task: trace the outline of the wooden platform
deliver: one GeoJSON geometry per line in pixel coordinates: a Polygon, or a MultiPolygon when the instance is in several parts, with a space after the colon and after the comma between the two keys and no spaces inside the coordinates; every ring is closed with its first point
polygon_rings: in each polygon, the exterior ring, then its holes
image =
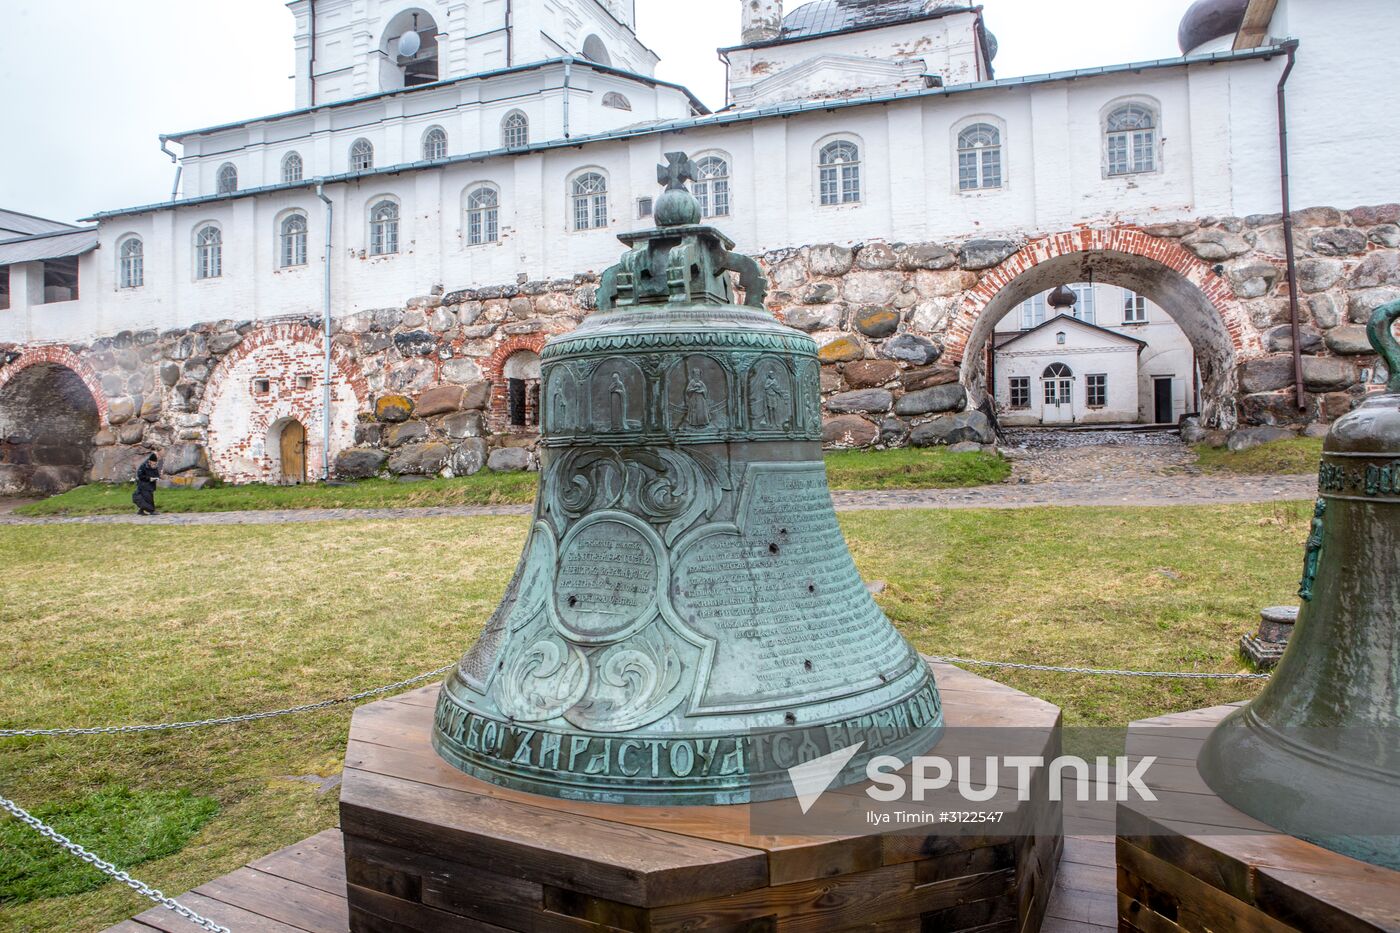
{"type": "Polygon", "coordinates": [[[1194,764],[1207,732],[1237,706],[1232,704],[1136,722],[1130,727],[1127,751],[1130,757],[1159,756],[1145,777],[1158,802],[1120,802],[1117,817],[1117,898],[1121,930],[1149,933],[1208,930],[1217,933],[1302,930],[1332,933],[1400,931],[1400,872],[1361,862],[1277,831],[1227,804],[1202,780],[1194,764]]]}
{"type": "MultiPolygon", "coordinates": [[[[394,871],[394,843],[416,838],[411,830],[389,841],[358,837],[350,842],[351,883],[348,887],[341,832],[329,830],[180,896],[184,903],[237,930],[314,933],[350,931],[352,904],[375,923],[356,929],[531,930],[628,930],[645,928],[632,903],[583,891],[604,879],[634,901],[651,899],[673,907],[701,897],[711,902],[695,930],[835,930],[857,926],[874,931],[956,929],[987,909],[990,891],[1004,890],[1016,870],[1003,864],[1038,865],[1040,885],[1030,887],[1045,918],[1040,928],[1048,933],[1102,933],[1115,927],[1112,836],[1064,840],[1062,858],[1045,860],[1045,843],[977,845],[974,837],[942,837],[923,859],[921,836],[902,833],[899,846],[874,845],[870,836],[844,838],[818,856],[796,843],[784,846],[742,837],[746,829],[733,819],[694,826],[696,807],[673,811],[673,820],[664,831],[617,821],[624,809],[602,804],[569,805],[598,812],[577,812],[570,819],[610,823],[608,841],[588,853],[573,877],[562,877],[523,857],[529,837],[559,845],[558,825],[540,819],[541,798],[493,788],[476,806],[507,839],[508,845],[487,852],[461,846],[459,840],[429,834],[422,839],[438,853],[420,860],[417,875],[394,871]],[[493,912],[509,926],[434,911],[432,923],[411,925],[381,916],[408,903],[423,909],[423,890],[443,903],[445,871],[460,879],[462,860],[485,857],[485,865],[474,870],[455,896],[462,909],[493,912]],[[682,861],[697,856],[740,867],[706,871],[695,889],[676,884],[682,861]],[[930,921],[888,921],[892,889],[908,904],[933,907],[930,921]],[[831,922],[798,922],[794,912],[808,904],[831,922]],[[593,867],[610,861],[623,866],[605,876],[593,867]],[[757,911],[758,891],[766,891],[767,906],[757,911]],[[960,879],[947,888],[936,881],[945,876],[960,879]],[[399,890],[401,898],[377,889],[399,890]]],[[[362,718],[375,722],[372,736],[357,727],[347,754],[343,820],[362,831],[366,821],[357,811],[383,806],[383,771],[394,761],[435,771],[441,761],[411,754],[409,737],[437,689],[429,688],[379,703],[362,718]]],[[[1021,712],[1008,705],[1017,692],[945,665],[936,668],[950,726],[973,726],[972,705],[998,711],[992,718],[1006,724],[1035,709],[1058,720],[1054,707],[1027,696],[1021,712]]],[[[189,922],[157,907],[113,929],[126,933],[195,930],[189,922]]],[[[461,791],[420,782],[424,796],[438,799],[448,820],[462,812],[461,791]]],[[[978,931],[1036,929],[1023,918],[985,914],[978,931]]],[[[447,767],[443,780],[472,780],[447,767]]]]}

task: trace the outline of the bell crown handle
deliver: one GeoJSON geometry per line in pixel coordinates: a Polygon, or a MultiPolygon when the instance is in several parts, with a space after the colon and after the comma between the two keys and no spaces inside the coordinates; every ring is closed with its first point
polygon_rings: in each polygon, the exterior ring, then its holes
{"type": "Polygon", "coordinates": [[[1394,336],[1392,326],[1400,315],[1400,299],[1379,306],[1373,313],[1367,325],[1367,334],[1372,347],[1384,359],[1388,374],[1387,391],[1391,393],[1400,393],[1400,344],[1394,336]]]}

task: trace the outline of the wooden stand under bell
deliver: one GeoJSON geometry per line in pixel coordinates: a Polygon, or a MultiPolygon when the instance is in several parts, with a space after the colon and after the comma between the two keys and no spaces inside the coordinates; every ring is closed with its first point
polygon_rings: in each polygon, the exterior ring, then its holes
{"type": "Polygon", "coordinates": [[[1400,931],[1400,872],[1362,862],[1284,834],[1239,811],[1216,795],[1195,771],[1196,754],[1207,732],[1237,706],[1231,705],[1185,712],[1132,723],[1127,748],[1131,757],[1154,755],[1159,759],[1144,775],[1158,802],[1131,801],[1118,804],[1117,869],[1120,930],[1144,933],[1278,931],[1400,931]]]}
{"type": "MultiPolygon", "coordinates": [[[[537,931],[630,930],[728,930],[1035,931],[1041,927],[1062,847],[1060,803],[1048,800],[1048,776],[1042,767],[1032,778],[1033,800],[981,805],[1006,811],[1002,822],[970,835],[951,835],[946,827],[887,828],[837,837],[759,835],[751,830],[749,806],[641,807],[572,802],[509,790],[467,776],[441,761],[429,744],[436,687],[362,707],[352,721],[341,802],[351,931],[533,930],[537,931]]],[[[946,665],[935,666],[949,731],[936,750],[940,757],[972,754],[977,728],[1014,726],[1035,735],[1038,745],[1021,753],[1052,759],[1059,749],[1059,710],[1049,703],[946,665]]]]}

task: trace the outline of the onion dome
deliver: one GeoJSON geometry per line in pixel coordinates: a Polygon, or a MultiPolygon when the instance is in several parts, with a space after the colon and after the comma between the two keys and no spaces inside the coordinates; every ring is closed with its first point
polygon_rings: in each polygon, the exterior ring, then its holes
{"type": "Polygon", "coordinates": [[[1179,26],[1178,43],[1183,54],[1187,54],[1213,40],[1235,34],[1242,24],[1250,0],[1197,0],[1186,12],[1179,26]]]}

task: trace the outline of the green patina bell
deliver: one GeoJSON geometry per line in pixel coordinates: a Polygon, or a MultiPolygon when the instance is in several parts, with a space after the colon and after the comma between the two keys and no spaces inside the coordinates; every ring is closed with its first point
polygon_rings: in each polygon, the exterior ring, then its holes
{"type": "Polygon", "coordinates": [[[1267,824],[1346,855],[1400,870],[1400,663],[1400,576],[1396,565],[1400,547],[1400,349],[1391,330],[1400,313],[1399,301],[1378,308],[1367,327],[1372,345],[1384,359],[1390,376],[1386,392],[1370,398],[1335,423],[1325,442],[1319,477],[1319,494],[1307,543],[1299,595],[1303,601],[1293,635],[1274,676],[1256,699],[1221,722],[1208,739],[1197,763],[1203,778],[1223,799],[1267,824]]]}
{"type": "Polygon", "coordinates": [[[493,783],[559,797],[638,804],[739,803],[794,795],[787,768],[859,744],[837,783],[857,780],[874,754],[917,754],[933,746],[943,725],[940,700],[931,672],[873,602],[854,565],[834,515],[822,459],[818,361],[813,339],[780,323],[762,307],[766,284],[759,268],[715,228],[700,224],[699,206],[684,184],[697,174],[693,161],[672,152],[658,175],[667,188],[656,204],[657,227],[620,237],[632,249],[602,277],[596,314],[542,349],[541,477],[531,532],[506,595],[478,641],[443,684],[437,707],[433,745],[450,764],[493,783]],[[734,275],[746,301],[734,302],[734,275]]]}

